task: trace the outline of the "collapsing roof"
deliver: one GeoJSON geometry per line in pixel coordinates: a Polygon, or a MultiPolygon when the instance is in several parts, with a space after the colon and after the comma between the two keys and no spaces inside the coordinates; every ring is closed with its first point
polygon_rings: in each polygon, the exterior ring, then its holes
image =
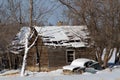
{"type": "Polygon", "coordinates": [[[24,27],[22,28],[21,28],[19,33],[17,33],[17,34],[9,46],[10,53],[11,52],[17,54],[19,54],[19,52],[23,51],[25,46],[25,40],[29,38],[31,29],[28,27],[24,27]]]}
{"type": "MultiPolygon", "coordinates": [[[[35,26],[36,32],[37,30],[39,37],[40,35],[43,41],[44,45],[51,46],[59,46],[72,47],[77,48],[82,47],[86,47],[88,45],[86,40],[89,38],[89,32],[87,31],[87,27],[85,26],[51,26],[41,27],[35,26]]],[[[11,52],[16,54],[24,50],[25,44],[25,40],[28,39],[32,39],[30,38],[31,36],[31,31],[30,27],[25,27],[21,28],[20,32],[16,35],[9,47],[11,48],[9,48],[11,52]]]]}
{"type": "Polygon", "coordinates": [[[35,28],[40,36],[42,36],[42,37],[44,44],[44,45],[59,46],[73,47],[77,48],[78,47],[85,47],[87,46],[87,42],[86,41],[89,37],[89,32],[87,31],[87,27],[85,26],[54,26],[50,27],[52,26],[42,27],[38,27],[36,26],[35,28]]]}

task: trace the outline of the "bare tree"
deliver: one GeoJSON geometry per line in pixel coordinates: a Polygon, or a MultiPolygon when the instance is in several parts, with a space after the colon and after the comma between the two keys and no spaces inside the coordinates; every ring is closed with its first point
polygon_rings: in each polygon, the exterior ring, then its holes
{"type": "Polygon", "coordinates": [[[78,0],[80,1],[76,0],[72,1],[73,0],[59,0],[59,2],[60,2],[67,7],[68,7],[69,11],[67,12],[72,14],[70,14],[72,20],[72,24],[75,25],[80,25],[78,24],[87,25],[88,28],[90,32],[92,40],[95,42],[95,48],[93,49],[96,54],[97,60],[98,58],[99,63],[105,67],[107,67],[107,63],[113,54],[114,48],[116,48],[117,49],[116,54],[119,53],[119,47],[118,43],[120,43],[119,37],[118,35],[120,32],[120,28],[119,30],[120,25],[119,24],[120,10],[119,5],[120,1],[119,0],[113,1],[115,0],[78,0]],[[103,55],[103,50],[106,49],[106,53],[104,54],[103,55]],[[104,57],[102,61],[102,56],[104,57]]]}
{"type": "MultiPolygon", "coordinates": [[[[27,39],[26,37],[25,44],[25,50],[23,60],[21,71],[21,76],[24,76],[26,66],[27,62],[26,58],[27,60],[27,57],[28,51],[34,46],[38,38],[38,36],[37,34],[34,40],[31,44],[30,46],[29,43],[30,43],[29,40],[31,35],[27,36],[26,34],[27,39]],[[29,46],[28,47],[28,45],[29,45],[29,46]]],[[[36,31],[33,31],[34,34],[36,31]]]]}
{"type": "Polygon", "coordinates": [[[32,23],[33,17],[32,19],[33,15],[33,0],[30,0],[30,25],[28,26],[32,27],[32,23]]]}

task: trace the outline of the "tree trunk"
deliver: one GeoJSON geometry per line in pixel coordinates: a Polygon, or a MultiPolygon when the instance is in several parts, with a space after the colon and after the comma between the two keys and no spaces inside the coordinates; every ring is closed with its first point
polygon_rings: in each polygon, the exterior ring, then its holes
{"type": "Polygon", "coordinates": [[[38,46],[38,42],[37,41],[35,46],[36,48],[36,53],[37,57],[36,55],[37,59],[37,62],[39,69],[40,72],[40,54],[38,46]]]}
{"type": "Polygon", "coordinates": [[[102,55],[104,48],[100,48],[96,49],[96,56],[97,60],[101,66],[103,64],[102,57],[102,55]]]}
{"type": "Polygon", "coordinates": [[[30,22],[29,26],[32,27],[32,22],[33,10],[33,0],[30,0],[30,22]]]}
{"type": "Polygon", "coordinates": [[[117,50],[115,54],[115,62],[113,63],[118,64],[119,64],[120,56],[119,48],[117,48],[117,50]]]}
{"type": "Polygon", "coordinates": [[[108,62],[112,56],[114,49],[108,48],[106,51],[106,53],[104,57],[103,63],[103,67],[106,68],[108,67],[108,62]]]}
{"type": "Polygon", "coordinates": [[[9,64],[9,69],[11,69],[11,62],[10,53],[7,52],[8,56],[9,64]]]}
{"type": "Polygon", "coordinates": [[[22,67],[21,72],[21,76],[24,76],[25,68],[26,64],[26,60],[28,52],[35,44],[35,43],[38,39],[38,34],[32,44],[28,46],[28,38],[26,38],[25,47],[25,51],[23,59],[22,67]]]}
{"type": "Polygon", "coordinates": [[[27,54],[29,49],[28,48],[28,39],[26,39],[25,47],[25,51],[23,59],[22,67],[21,72],[21,76],[25,76],[24,75],[26,64],[27,60],[26,62],[27,54]]]}

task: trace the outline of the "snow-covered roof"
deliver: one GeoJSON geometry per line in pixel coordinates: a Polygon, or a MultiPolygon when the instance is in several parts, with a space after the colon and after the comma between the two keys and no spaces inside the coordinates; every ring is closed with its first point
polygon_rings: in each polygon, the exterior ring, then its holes
{"type": "Polygon", "coordinates": [[[30,35],[30,31],[31,31],[30,27],[22,27],[20,30],[19,34],[18,32],[17,34],[13,40],[9,47],[10,52],[17,54],[19,54],[19,52],[23,51],[23,50],[25,46],[23,45],[25,45],[25,41],[30,35]]]}
{"type": "Polygon", "coordinates": [[[70,65],[81,67],[85,67],[85,65],[84,64],[89,61],[94,61],[89,59],[83,58],[79,58],[74,60],[73,61],[70,65]]]}
{"type": "Polygon", "coordinates": [[[42,36],[43,41],[45,45],[61,46],[74,47],[85,47],[87,43],[86,44],[85,39],[89,38],[89,32],[87,31],[87,27],[85,26],[50,26],[40,27],[36,26],[35,28],[40,36],[42,36]]]}
{"type": "MultiPolygon", "coordinates": [[[[34,26],[36,30],[37,31],[39,36],[41,36],[44,43],[44,45],[55,46],[59,46],[72,47],[77,48],[82,47],[86,47],[87,44],[86,39],[89,38],[89,34],[87,30],[87,27],[85,26],[48,26],[42,27],[34,26]]],[[[17,34],[10,45],[10,48],[9,48],[11,52],[16,53],[16,54],[22,51],[23,51],[23,50],[25,46],[25,41],[28,37],[29,40],[34,33],[30,33],[32,32],[30,27],[24,27],[22,28],[21,28],[20,32],[17,34]]]]}
{"type": "Polygon", "coordinates": [[[21,29],[19,33],[18,33],[12,42],[12,45],[21,44],[19,45],[24,45],[25,44],[25,40],[29,37],[30,33],[30,28],[28,27],[24,27],[22,28],[21,29]]]}

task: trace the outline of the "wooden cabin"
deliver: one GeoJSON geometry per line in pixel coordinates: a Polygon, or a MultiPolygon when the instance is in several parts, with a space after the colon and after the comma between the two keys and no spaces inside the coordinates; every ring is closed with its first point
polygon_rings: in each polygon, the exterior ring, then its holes
{"type": "MultiPolygon", "coordinates": [[[[74,59],[81,58],[86,58],[95,59],[95,55],[91,46],[92,45],[92,41],[91,41],[89,33],[86,26],[50,26],[40,27],[36,26],[34,27],[39,37],[38,38],[35,45],[29,50],[27,58],[27,67],[28,69],[37,70],[49,70],[59,68],[63,66],[71,63],[74,59]]],[[[23,37],[19,37],[16,39],[14,40],[18,40],[11,43],[16,44],[16,42],[22,42],[20,43],[24,44],[24,38],[25,33],[24,31],[28,32],[30,30],[23,30],[28,28],[30,27],[27,27],[23,29],[16,35],[20,35],[23,37]],[[23,33],[19,33],[22,31],[23,31],[23,33]],[[22,38],[23,39],[18,39],[18,38],[22,38]],[[19,40],[23,40],[23,43],[22,41],[21,41],[19,40]]],[[[11,48],[10,51],[11,52],[16,53],[16,47],[15,49],[11,48]]],[[[23,51],[21,49],[18,55],[23,54],[24,54],[24,48],[23,51]]],[[[32,37],[30,41],[33,41],[34,39],[34,37],[32,37]]],[[[15,45],[11,46],[12,47],[15,45]]]]}

